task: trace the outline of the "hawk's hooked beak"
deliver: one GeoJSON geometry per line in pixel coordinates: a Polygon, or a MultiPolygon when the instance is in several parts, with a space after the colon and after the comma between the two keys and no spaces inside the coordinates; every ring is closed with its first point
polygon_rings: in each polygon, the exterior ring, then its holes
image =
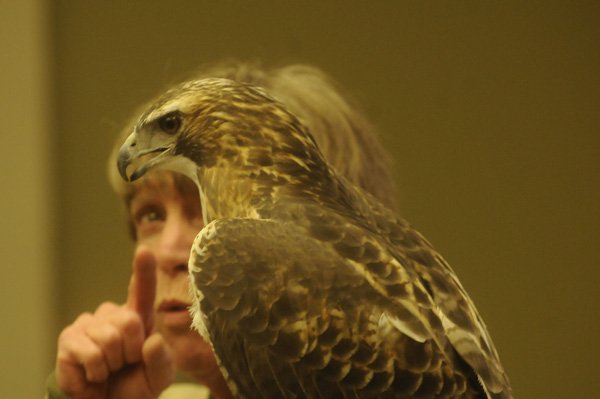
{"type": "Polygon", "coordinates": [[[137,133],[133,132],[126,140],[119,150],[117,165],[121,177],[126,181],[132,182],[140,178],[149,170],[163,161],[168,155],[171,147],[162,147],[146,148],[139,142],[137,133]],[[133,172],[129,176],[126,169],[133,164],[134,168],[133,172]]]}

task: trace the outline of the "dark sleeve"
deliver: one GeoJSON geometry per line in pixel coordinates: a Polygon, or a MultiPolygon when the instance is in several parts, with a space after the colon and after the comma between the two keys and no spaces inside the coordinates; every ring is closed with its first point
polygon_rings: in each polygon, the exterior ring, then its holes
{"type": "Polygon", "coordinates": [[[46,386],[45,399],[70,399],[70,397],[63,392],[57,385],[54,370],[48,377],[46,381],[46,386]]]}

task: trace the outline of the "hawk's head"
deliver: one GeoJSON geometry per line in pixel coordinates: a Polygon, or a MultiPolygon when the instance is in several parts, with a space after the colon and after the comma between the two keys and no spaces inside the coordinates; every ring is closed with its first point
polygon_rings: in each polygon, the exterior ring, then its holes
{"type": "Polygon", "coordinates": [[[152,169],[165,169],[181,173],[192,179],[198,187],[206,224],[214,217],[247,216],[284,198],[313,193],[315,197],[336,191],[331,172],[312,137],[298,119],[281,104],[257,88],[225,79],[204,79],[186,83],[167,92],[156,100],[142,115],[119,151],[118,166],[121,176],[128,181],[135,181],[152,169]]]}
{"type": "Polygon", "coordinates": [[[284,109],[282,105],[265,94],[257,88],[225,79],[205,79],[186,83],[165,93],[142,114],[132,132],[119,151],[118,164],[119,172],[125,180],[134,181],[153,168],[167,169],[183,173],[197,182],[196,170],[226,163],[248,169],[268,167],[285,153],[304,165],[303,158],[316,151],[314,141],[295,117],[284,109]]]}

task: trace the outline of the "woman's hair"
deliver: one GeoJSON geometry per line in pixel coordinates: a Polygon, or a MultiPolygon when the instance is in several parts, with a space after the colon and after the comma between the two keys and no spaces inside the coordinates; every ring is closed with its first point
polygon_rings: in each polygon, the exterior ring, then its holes
{"type": "MultiPolygon", "coordinates": [[[[359,109],[343,94],[332,79],[315,67],[304,65],[292,65],[270,69],[265,69],[255,63],[233,62],[226,62],[204,67],[193,79],[212,77],[224,78],[261,87],[273,97],[281,102],[307,126],[325,157],[337,172],[391,208],[395,208],[396,190],[391,171],[389,158],[383,147],[373,126],[359,109]]],[[[123,181],[117,173],[116,162],[118,150],[124,139],[131,131],[131,123],[118,138],[109,161],[109,178],[114,189],[124,200],[127,207],[135,191],[136,184],[123,181]]],[[[175,177],[176,186],[183,191],[187,178],[183,177],[175,177]]]]}

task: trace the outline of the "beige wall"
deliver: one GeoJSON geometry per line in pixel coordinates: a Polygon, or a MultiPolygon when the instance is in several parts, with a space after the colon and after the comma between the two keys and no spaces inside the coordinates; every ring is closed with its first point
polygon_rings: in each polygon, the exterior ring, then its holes
{"type": "MultiPolygon", "coordinates": [[[[47,147],[31,132],[31,146],[12,153],[27,138],[16,140],[15,129],[3,129],[3,176],[17,171],[15,165],[34,169],[31,178],[13,179],[13,186],[27,182],[43,192],[44,169],[33,160],[51,149],[56,158],[57,267],[53,274],[59,278],[56,322],[63,326],[83,310],[92,310],[102,299],[122,300],[128,275],[130,248],[117,204],[106,183],[105,160],[117,131],[136,107],[166,86],[189,75],[198,65],[225,57],[258,58],[268,63],[310,62],[332,74],[357,97],[380,128],[394,158],[402,192],[402,212],[445,254],[476,302],[491,331],[519,398],[590,397],[598,391],[598,335],[599,226],[598,191],[600,35],[598,29],[600,11],[596,3],[466,2],[309,2],[214,2],[210,1],[136,2],[59,1],[53,3],[54,82],[57,95],[52,98],[58,130],[47,147]],[[13,146],[7,154],[5,136],[13,146]]],[[[44,256],[41,260],[13,259],[7,264],[25,275],[11,278],[9,295],[30,291],[34,281],[43,294],[48,289],[36,278],[43,275],[44,256]]],[[[40,321],[44,302],[24,303],[13,301],[32,323],[40,321]]],[[[38,242],[43,249],[46,234],[35,227],[43,215],[31,222],[20,245],[38,242]]],[[[8,203],[10,226],[21,226],[29,214],[11,212],[25,207],[8,203]]],[[[25,131],[20,121],[40,123],[44,118],[19,117],[23,107],[8,115],[25,131]]],[[[40,69],[44,60],[25,60],[12,67],[40,69]]],[[[35,202],[44,209],[43,196],[22,194],[19,199],[35,202]]],[[[55,331],[41,336],[35,345],[55,339],[55,331]]],[[[30,95],[45,85],[31,82],[30,95]]],[[[40,28],[35,23],[31,30],[23,29],[23,38],[40,28]]],[[[18,329],[25,331],[28,322],[17,321],[18,329]]],[[[44,362],[36,360],[29,366],[36,369],[44,362]]],[[[23,348],[34,338],[22,337],[23,348]]],[[[38,97],[22,102],[37,105],[38,97]]],[[[13,90],[24,89],[12,80],[13,90]]]]}
{"type": "Polygon", "coordinates": [[[53,156],[50,143],[53,138],[50,91],[48,21],[43,2],[14,2],[0,1],[0,48],[2,52],[0,71],[0,113],[2,117],[0,162],[2,194],[0,198],[1,219],[0,252],[2,259],[0,286],[0,339],[2,351],[0,363],[0,398],[38,398],[42,396],[44,382],[51,364],[56,310],[53,293],[54,268],[52,243],[53,233],[52,225],[55,190],[52,185],[53,156]]]}

